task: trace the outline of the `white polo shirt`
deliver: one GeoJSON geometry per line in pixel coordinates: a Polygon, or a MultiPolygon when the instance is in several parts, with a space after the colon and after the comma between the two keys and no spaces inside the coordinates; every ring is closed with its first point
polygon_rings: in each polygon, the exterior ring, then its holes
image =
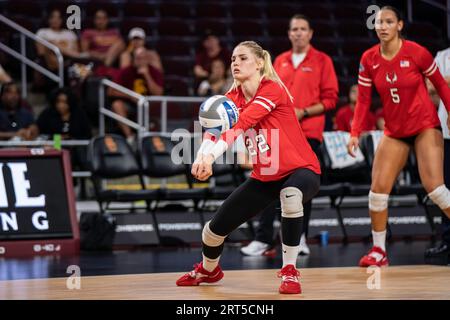
{"type": "MultiPolygon", "coordinates": [[[[439,51],[437,54],[435,60],[438,66],[441,73],[444,77],[450,77],[450,48],[445,49],[447,50],[439,51]]],[[[439,106],[438,114],[440,119],[444,137],[446,139],[450,139],[450,134],[447,125],[447,121],[448,113],[441,99],[439,106]]]]}

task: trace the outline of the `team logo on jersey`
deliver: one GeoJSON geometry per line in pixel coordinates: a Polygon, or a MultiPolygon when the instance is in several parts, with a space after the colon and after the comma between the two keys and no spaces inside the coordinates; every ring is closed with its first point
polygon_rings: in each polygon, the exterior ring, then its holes
{"type": "Polygon", "coordinates": [[[302,71],[305,72],[311,72],[314,70],[310,67],[302,67],[302,71]]]}
{"type": "Polygon", "coordinates": [[[410,66],[410,62],[407,60],[401,60],[400,63],[400,67],[402,68],[406,68],[410,66]]]}
{"type": "Polygon", "coordinates": [[[389,73],[386,73],[386,81],[391,84],[394,84],[397,80],[397,76],[395,72],[391,73],[387,72],[389,73]]]}

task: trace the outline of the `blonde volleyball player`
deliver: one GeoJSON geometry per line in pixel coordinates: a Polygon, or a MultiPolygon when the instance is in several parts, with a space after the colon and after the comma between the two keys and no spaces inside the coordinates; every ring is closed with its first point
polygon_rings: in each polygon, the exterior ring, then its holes
{"type": "Polygon", "coordinates": [[[242,133],[251,128],[257,131],[255,136],[245,134],[245,143],[252,157],[253,171],[251,177],[232,193],[218,210],[213,219],[206,224],[202,233],[203,261],[195,265],[195,269],[176,280],[178,286],[196,286],[203,282],[214,283],[222,279],[223,273],[219,265],[219,260],[223,250],[224,240],[231,232],[256,215],[275,200],[280,199],[282,208],[283,265],[279,275],[282,279],[279,292],[283,294],[301,294],[299,275],[296,265],[303,220],[303,204],[311,199],[318,192],[320,184],[320,166],[317,158],[306,140],[295,114],[291,95],[274,70],[271,61],[270,54],[253,41],[245,41],[236,46],[233,52],[231,66],[234,83],[227,95],[240,110],[239,120],[234,127],[226,131],[216,141],[205,139],[192,167],[192,175],[202,181],[208,179],[212,174],[212,163],[226,151],[230,144],[242,133]],[[272,139],[274,135],[278,136],[278,143],[272,143],[272,139]]]}

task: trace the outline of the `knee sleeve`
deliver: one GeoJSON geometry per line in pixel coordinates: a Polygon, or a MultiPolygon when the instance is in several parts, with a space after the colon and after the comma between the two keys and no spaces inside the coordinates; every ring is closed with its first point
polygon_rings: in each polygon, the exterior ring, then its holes
{"type": "Polygon", "coordinates": [[[450,207],[450,191],[445,185],[441,185],[428,194],[428,195],[433,202],[442,210],[444,210],[450,207]]]}
{"type": "Polygon", "coordinates": [[[303,193],[298,188],[294,187],[287,187],[282,189],[280,193],[280,197],[282,213],[282,217],[289,218],[296,218],[303,217],[304,212],[303,211],[303,193]]]}
{"type": "Polygon", "coordinates": [[[225,236],[221,236],[214,233],[213,233],[209,227],[210,221],[208,221],[205,225],[202,232],[202,239],[203,243],[207,245],[207,246],[214,247],[220,246],[224,241],[225,236]]]}
{"type": "Polygon", "coordinates": [[[380,212],[388,208],[388,202],[389,196],[390,195],[386,194],[375,193],[371,191],[369,193],[369,208],[371,211],[380,212]]]}

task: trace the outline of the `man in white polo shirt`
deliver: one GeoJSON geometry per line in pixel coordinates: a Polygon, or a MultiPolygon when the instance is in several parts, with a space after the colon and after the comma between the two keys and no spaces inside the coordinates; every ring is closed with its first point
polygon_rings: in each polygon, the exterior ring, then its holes
{"type": "MultiPolygon", "coordinates": [[[[448,114],[442,101],[439,101],[439,108],[438,112],[444,138],[444,180],[447,187],[450,187],[450,135],[447,123],[448,114]]],[[[436,246],[428,249],[424,252],[426,257],[435,257],[450,254],[450,219],[444,214],[442,214],[442,242],[436,246]]],[[[450,48],[445,49],[447,50],[439,51],[437,54],[435,59],[441,73],[444,77],[448,84],[450,84],[450,48]]],[[[436,97],[434,88],[430,88],[430,95],[436,97]]]]}

